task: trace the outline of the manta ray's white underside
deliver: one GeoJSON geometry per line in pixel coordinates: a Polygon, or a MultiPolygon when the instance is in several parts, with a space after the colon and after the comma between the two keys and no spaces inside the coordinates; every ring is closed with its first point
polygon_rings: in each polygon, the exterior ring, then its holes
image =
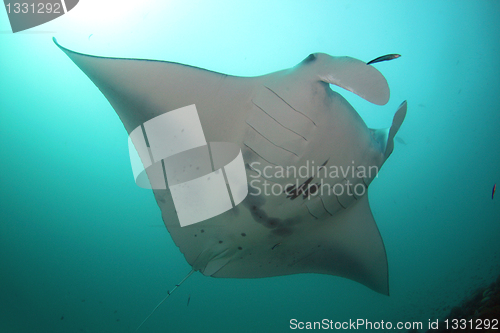
{"type": "Polygon", "coordinates": [[[380,106],[389,100],[389,90],[386,80],[379,71],[359,60],[347,57],[334,57],[324,54],[312,54],[295,67],[258,77],[234,77],[172,62],[97,57],[74,52],[58,45],[98,87],[118,114],[128,133],[147,121],[164,113],[195,104],[208,142],[232,142],[241,149],[246,169],[250,193],[241,204],[222,214],[196,224],[180,227],[169,189],[154,189],[154,195],[161,210],[164,222],[173,239],[193,269],[213,277],[256,278],[301,273],[318,273],[336,275],[357,281],[382,294],[389,294],[387,258],[383,243],[368,203],[367,187],[377,174],[367,170],[378,170],[393,151],[393,139],[406,115],[406,101],[398,108],[391,129],[370,130],[344,97],[330,89],[329,84],[338,85],[380,106]],[[307,167],[310,173],[281,176],[274,171],[286,167],[307,167]],[[277,193],[265,193],[265,187],[273,185],[284,190],[277,193]],[[331,191],[335,186],[352,192],[335,193],[331,191]],[[348,174],[332,175],[334,170],[349,170],[348,174]]]}

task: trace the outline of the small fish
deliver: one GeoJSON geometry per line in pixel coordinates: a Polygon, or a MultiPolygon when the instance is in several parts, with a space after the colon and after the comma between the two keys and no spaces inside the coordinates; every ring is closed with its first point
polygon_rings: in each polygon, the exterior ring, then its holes
{"type": "Polygon", "coordinates": [[[396,141],[404,145],[408,145],[407,144],[401,137],[397,136],[395,138],[396,141]]]}
{"type": "Polygon", "coordinates": [[[190,301],[190,296],[189,294],[187,302],[187,307],[189,305],[190,301]]]}
{"type": "Polygon", "coordinates": [[[400,57],[402,55],[396,54],[390,54],[382,56],[381,56],[374,59],[368,62],[367,65],[368,65],[379,62],[391,60],[395,59],[400,57]]]}
{"type": "Polygon", "coordinates": [[[492,201],[493,199],[495,194],[496,188],[496,184],[494,184],[492,191],[492,201]]]}
{"type": "Polygon", "coordinates": [[[272,251],[273,250],[278,246],[281,245],[281,242],[276,244],[272,247],[272,251]]]}

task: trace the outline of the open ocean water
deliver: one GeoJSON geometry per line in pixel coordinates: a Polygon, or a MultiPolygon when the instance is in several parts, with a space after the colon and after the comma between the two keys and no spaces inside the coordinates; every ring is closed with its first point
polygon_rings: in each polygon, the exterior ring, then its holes
{"type": "Polygon", "coordinates": [[[0,9],[0,332],[11,333],[133,332],[154,307],[191,269],[166,230],[152,192],[135,186],[130,165],[126,131],[110,104],[89,79],[51,40],[55,36],[61,45],[86,54],[117,57],[168,60],[237,76],[257,76],[294,66],[314,51],[337,56],[345,55],[367,61],[385,54],[400,53],[401,58],[373,65],[386,77],[392,93],[389,103],[378,107],[340,88],[332,86],[350,102],[370,128],[389,127],[397,107],[404,100],[408,101],[408,114],[397,136],[393,153],[369,188],[370,205],[386,247],[389,266],[390,296],[381,295],[354,281],[329,275],[303,274],[257,279],[218,279],[195,273],[152,315],[139,332],[290,332],[290,319],[305,322],[327,319],[339,322],[362,319],[374,322],[422,322],[424,332],[430,320],[442,319],[466,298],[496,280],[500,273],[500,196],[492,199],[492,187],[500,181],[500,1],[152,1],[112,1],[84,0],[64,16],[40,26],[13,35],[6,12],[0,9]]]}

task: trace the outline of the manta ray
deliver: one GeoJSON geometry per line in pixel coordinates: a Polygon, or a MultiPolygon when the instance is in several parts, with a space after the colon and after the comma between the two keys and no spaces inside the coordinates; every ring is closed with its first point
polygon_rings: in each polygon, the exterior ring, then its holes
{"type": "Polygon", "coordinates": [[[192,269],[208,276],[224,278],[260,278],[302,273],[329,274],[353,280],[381,294],[389,295],[388,266],[385,248],[368,202],[368,187],[393,150],[393,140],[406,115],[407,103],[403,102],[396,111],[391,128],[371,130],[344,97],[330,88],[330,83],[343,88],[376,105],[386,105],[390,95],[387,81],[378,70],[364,62],[350,57],[335,57],[321,53],[311,54],[294,67],[265,75],[253,77],[237,77],[177,63],[164,61],[100,57],[75,52],[55,43],[97,86],[117,113],[129,135],[135,130],[156,117],[194,104],[207,142],[231,142],[241,150],[249,192],[241,203],[223,213],[200,222],[184,226],[180,224],[169,188],[153,188],[154,196],[161,211],[164,224],[192,269]]]}

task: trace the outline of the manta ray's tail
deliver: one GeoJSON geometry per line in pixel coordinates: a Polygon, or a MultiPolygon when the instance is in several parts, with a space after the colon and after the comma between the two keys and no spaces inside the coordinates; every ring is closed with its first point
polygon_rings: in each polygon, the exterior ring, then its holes
{"type": "MultiPolygon", "coordinates": [[[[171,290],[173,291],[167,291],[167,294],[162,300],[152,311],[143,321],[136,329],[135,332],[137,332],[143,325],[159,307],[177,288],[195,272],[195,270],[193,269],[184,277],[182,281],[175,285],[175,287],[171,290]]],[[[188,299],[188,303],[189,305],[189,301],[188,299]]]]}

